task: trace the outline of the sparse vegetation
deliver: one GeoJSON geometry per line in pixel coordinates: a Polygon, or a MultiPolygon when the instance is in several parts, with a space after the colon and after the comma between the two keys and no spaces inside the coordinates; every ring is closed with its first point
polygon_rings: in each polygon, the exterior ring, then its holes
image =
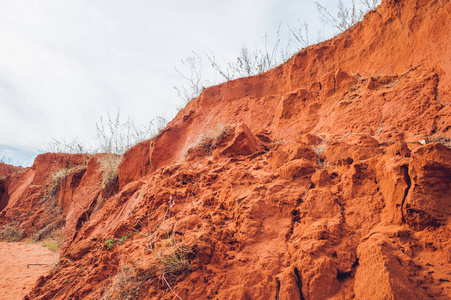
{"type": "Polygon", "coordinates": [[[227,135],[231,128],[228,126],[217,122],[213,130],[207,130],[207,132],[199,136],[198,140],[194,143],[190,147],[185,154],[185,157],[187,157],[189,153],[195,149],[198,149],[208,154],[211,155],[212,150],[216,149],[218,145],[223,139],[227,135]]]}
{"type": "Polygon", "coordinates": [[[137,126],[129,117],[126,122],[122,123],[120,117],[120,112],[119,110],[114,118],[112,118],[109,112],[106,118],[101,117],[100,122],[96,123],[97,135],[97,143],[98,145],[94,152],[101,153],[107,153],[122,154],[136,144],[147,139],[149,139],[154,136],[166,126],[166,119],[159,117],[155,121],[150,121],[147,126],[137,126]]]}
{"type": "Polygon", "coordinates": [[[61,248],[64,242],[62,234],[65,223],[65,219],[62,215],[61,209],[58,205],[57,193],[60,189],[61,185],[68,176],[77,172],[81,172],[86,169],[86,165],[81,165],[79,166],[69,167],[57,170],[47,177],[47,184],[45,189],[45,193],[37,203],[38,206],[45,205],[45,208],[48,213],[45,224],[41,228],[39,232],[33,237],[33,242],[37,242],[42,241],[43,245],[53,251],[55,251],[61,248]]]}
{"type": "Polygon", "coordinates": [[[153,268],[148,268],[142,263],[138,264],[130,262],[123,262],[118,273],[110,280],[110,284],[105,290],[102,296],[102,300],[118,299],[125,300],[133,299],[137,299],[141,296],[142,292],[143,285],[147,283],[155,277],[155,272],[153,268]]]}
{"type": "MultiPolygon", "coordinates": [[[[220,83],[205,79],[203,75],[210,72],[204,72],[204,61],[208,61],[213,73],[217,75],[223,80],[227,81],[242,77],[256,75],[267,71],[284,62],[301,49],[310,46],[313,42],[318,43],[326,39],[326,37],[323,30],[319,30],[316,35],[316,39],[312,39],[313,35],[310,31],[309,25],[305,22],[298,21],[297,28],[289,26],[288,31],[285,35],[279,28],[273,37],[267,34],[263,35],[263,47],[256,46],[254,51],[251,47],[244,45],[242,46],[236,58],[231,60],[224,58],[222,63],[218,60],[213,52],[196,53],[192,56],[182,60],[183,72],[176,68],[177,72],[186,83],[186,85],[174,86],[178,93],[180,99],[185,103],[189,102],[192,99],[198,97],[205,87],[215,84],[220,83]]],[[[381,0],[359,0],[358,4],[353,0],[348,8],[343,1],[339,0],[337,4],[337,14],[332,13],[323,5],[315,1],[322,23],[336,29],[340,33],[348,29],[361,20],[368,11],[375,9],[381,0]]]]}
{"type": "Polygon", "coordinates": [[[67,169],[61,169],[49,176],[50,178],[50,182],[47,186],[45,195],[44,196],[41,201],[42,202],[46,202],[50,199],[56,197],[56,195],[62,181],[67,177],[69,173],[67,169]]]}
{"type": "Polygon", "coordinates": [[[117,193],[118,187],[118,168],[123,156],[121,155],[111,153],[107,153],[99,158],[99,162],[103,171],[101,187],[103,191],[97,199],[94,207],[91,212],[91,214],[101,209],[106,201],[117,193]]]}
{"type": "Polygon", "coordinates": [[[42,198],[39,202],[39,204],[46,203],[50,203],[54,207],[57,205],[56,200],[56,196],[62,182],[70,175],[75,173],[86,169],[85,164],[80,166],[71,167],[63,168],[58,170],[53,173],[48,177],[47,182],[46,192],[42,198]]]}
{"type": "Polygon", "coordinates": [[[126,235],[121,237],[120,239],[112,238],[114,239],[106,239],[104,243],[110,249],[114,248],[115,245],[118,244],[124,243],[127,239],[129,236],[130,238],[131,233],[130,233],[126,235]]]}
{"type": "Polygon", "coordinates": [[[358,22],[361,17],[356,7],[354,0],[352,0],[351,8],[346,8],[342,0],[339,0],[337,7],[338,9],[337,16],[333,16],[326,7],[315,1],[318,10],[320,14],[320,19],[326,24],[336,29],[340,32],[343,32],[358,22]]]}
{"type": "Polygon", "coordinates": [[[47,225],[42,229],[34,236],[33,241],[36,242],[40,241],[46,238],[57,239],[62,235],[62,228],[64,227],[65,223],[65,219],[61,217],[57,220],[52,222],[47,225]]]}
{"type": "Polygon", "coordinates": [[[157,231],[160,225],[171,213],[171,209],[175,204],[172,195],[168,201],[168,205],[165,213],[162,219],[156,228],[156,230],[146,235],[148,239],[148,248],[156,259],[157,263],[155,276],[160,280],[160,282],[167,286],[176,297],[180,298],[172,288],[172,286],[180,275],[191,269],[192,260],[197,256],[196,245],[187,245],[181,240],[177,241],[177,237],[173,228],[172,232],[167,235],[165,239],[158,238],[157,231]]]}
{"type": "Polygon", "coordinates": [[[345,31],[363,19],[364,15],[370,10],[374,10],[380,1],[378,0],[359,0],[360,8],[356,5],[355,0],[352,0],[350,7],[346,7],[343,1],[339,0],[337,6],[337,13],[335,17],[329,10],[324,6],[317,2],[315,2],[318,10],[320,14],[320,19],[327,25],[337,29],[340,33],[345,31]]]}
{"type": "Polygon", "coordinates": [[[339,0],[337,3],[337,11],[335,15],[329,11],[326,7],[318,2],[315,2],[318,11],[320,15],[319,17],[322,22],[326,25],[331,27],[337,29],[339,33],[343,32],[350,28],[358,22],[362,20],[365,14],[370,11],[376,9],[377,5],[382,1],[378,0],[359,0],[357,5],[355,0],[351,0],[350,7],[346,6],[343,0],[339,0]]]}
{"type": "Polygon", "coordinates": [[[41,245],[49,249],[49,250],[54,252],[60,249],[61,249],[63,243],[61,240],[57,240],[47,239],[42,242],[41,245]]]}
{"type": "Polygon", "coordinates": [[[208,82],[205,82],[202,75],[203,69],[202,57],[193,51],[193,56],[191,56],[181,60],[182,70],[175,68],[176,72],[187,82],[188,86],[173,86],[177,92],[180,99],[182,99],[184,104],[188,103],[191,99],[197,97],[202,91],[204,86],[208,86],[208,82]]]}
{"type": "Polygon", "coordinates": [[[87,154],[93,152],[91,151],[92,147],[84,143],[78,137],[74,137],[71,141],[67,141],[64,139],[57,139],[53,138],[43,149],[37,149],[41,152],[64,153],[76,153],[87,154]]]}
{"type": "Polygon", "coordinates": [[[160,263],[159,274],[159,278],[169,287],[174,283],[181,274],[191,269],[191,264],[196,254],[193,248],[183,244],[179,245],[175,242],[173,235],[170,239],[172,244],[170,249],[153,249],[154,254],[160,263]]]}
{"type": "Polygon", "coordinates": [[[266,34],[262,37],[263,41],[263,49],[261,49],[256,46],[256,50],[251,50],[248,46],[244,45],[241,47],[239,54],[234,61],[226,61],[225,65],[220,64],[213,53],[205,53],[206,57],[215,71],[226,81],[242,77],[256,75],[267,71],[286,61],[292,54],[289,49],[290,45],[288,44],[285,49],[281,45],[281,37],[280,26],[272,40],[268,34],[266,34]]]}
{"type": "Polygon", "coordinates": [[[50,250],[55,252],[61,249],[64,243],[63,228],[64,227],[57,227],[59,228],[55,228],[47,238],[41,241],[41,245],[48,248],[50,250]]]}
{"type": "MultiPolygon", "coordinates": [[[[196,257],[195,248],[177,244],[174,235],[158,243],[161,246],[156,246],[155,242],[151,239],[156,237],[155,232],[149,236],[149,245],[148,249],[153,253],[154,260],[140,263],[126,262],[122,263],[120,270],[112,279],[109,286],[105,290],[102,299],[138,299],[141,294],[142,287],[147,283],[152,281],[159,282],[171,290],[180,300],[180,297],[173,291],[172,286],[180,275],[191,269],[192,260],[196,257]]],[[[113,249],[116,245],[124,243],[131,233],[118,239],[114,238],[105,240],[105,244],[108,249],[113,249]]]]}
{"type": "Polygon", "coordinates": [[[121,155],[133,146],[140,142],[151,138],[164,128],[167,122],[164,118],[158,117],[154,120],[150,121],[147,126],[138,126],[129,118],[124,122],[121,121],[119,109],[114,117],[108,112],[106,118],[101,117],[96,124],[97,137],[93,145],[86,143],[79,138],[75,138],[71,141],[67,141],[63,139],[54,139],[40,152],[73,153],[80,153],[87,154],[102,153],[119,154],[121,155]]]}
{"type": "MultiPolygon", "coordinates": [[[[108,286],[104,291],[102,299],[136,299],[140,297],[142,292],[146,285],[150,284],[154,285],[159,284],[171,291],[178,299],[181,299],[173,289],[172,286],[182,274],[191,270],[193,260],[197,253],[195,245],[189,246],[184,244],[183,241],[177,241],[177,236],[173,231],[164,238],[159,237],[158,230],[161,224],[171,216],[171,208],[175,205],[174,201],[171,196],[167,204],[167,208],[159,223],[156,226],[155,230],[148,233],[140,232],[140,236],[146,236],[148,241],[147,248],[152,255],[145,260],[134,261],[121,261],[121,266],[118,273],[111,279],[108,286]]],[[[124,243],[130,235],[129,234],[118,239],[112,238],[104,241],[105,246],[109,249],[113,249],[116,245],[124,243]]],[[[140,219],[137,224],[142,220],[140,219]]]]}
{"type": "Polygon", "coordinates": [[[4,240],[8,242],[16,242],[22,240],[25,236],[25,235],[22,229],[21,229],[16,225],[10,224],[12,225],[7,225],[3,226],[0,230],[0,240],[4,240]]]}
{"type": "Polygon", "coordinates": [[[213,69],[213,72],[219,76],[223,81],[227,81],[242,77],[256,75],[267,71],[286,61],[293,53],[289,50],[289,43],[285,48],[281,48],[281,44],[280,27],[273,40],[266,34],[262,37],[264,45],[262,50],[256,46],[254,50],[246,45],[242,46],[238,55],[234,60],[225,59],[224,64],[218,60],[213,52],[204,52],[201,54],[193,52],[195,55],[182,60],[183,72],[176,68],[177,73],[183,78],[188,85],[174,86],[178,93],[180,99],[185,103],[198,96],[206,87],[220,82],[215,82],[203,78],[204,70],[204,61],[207,61],[209,66],[213,69]]]}
{"type": "Polygon", "coordinates": [[[7,164],[11,164],[11,158],[10,158],[5,155],[4,154],[1,158],[0,156],[0,163],[7,164]]]}
{"type": "Polygon", "coordinates": [[[215,148],[216,148],[217,144],[220,143],[223,138],[228,134],[231,129],[231,127],[220,123],[217,123],[213,131],[212,140],[213,138],[212,147],[215,148]]]}
{"type": "Polygon", "coordinates": [[[118,167],[122,160],[122,156],[120,155],[115,154],[111,153],[106,153],[104,156],[100,157],[99,161],[102,167],[103,171],[102,185],[102,189],[107,191],[112,188],[112,186],[117,179],[118,175],[118,167]]]}
{"type": "Polygon", "coordinates": [[[442,144],[446,146],[451,148],[451,138],[448,133],[448,135],[447,136],[441,135],[437,135],[429,137],[427,139],[418,141],[422,144],[426,144],[433,143],[437,142],[442,144]]]}
{"type": "Polygon", "coordinates": [[[289,26],[289,30],[291,39],[290,41],[294,43],[296,47],[296,49],[302,49],[307,47],[311,45],[315,42],[320,42],[324,40],[324,31],[320,29],[317,31],[315,40],[312,40],[313,37],[308,23],[306,22],[302,22],[298,20],[298,25],[297,27],[293,27],[289,26]]]}

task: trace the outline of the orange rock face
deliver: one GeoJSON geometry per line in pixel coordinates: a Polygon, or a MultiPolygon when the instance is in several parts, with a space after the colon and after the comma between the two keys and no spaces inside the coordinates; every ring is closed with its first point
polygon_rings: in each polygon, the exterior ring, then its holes
{"type": "Polygon", "coordinates": [[[451,299],[451,148],[451,2],[431,0],[399,1],[386,0],[360,23],[334,39],[306,48],[279,67],[260,75],[239,79],[206,89],[198,98],[191,101],[159,135],[130,149],[124,156],[113,181],[105,181],[106,168],[101,155],[92,156],[44,154],[38,158],[32,168],[15,177],[8,171],[3,182],[2,199],[9,198],[1,213],[1,224],[15,223],[29,234],[35,234],[57,222],[64,223],[66,241],[58,267],[39,281],[26,299],[410,299],[451,299]],[[56,215],[43,199],[61,166],[69,170],[54,191],[56,215]]]}

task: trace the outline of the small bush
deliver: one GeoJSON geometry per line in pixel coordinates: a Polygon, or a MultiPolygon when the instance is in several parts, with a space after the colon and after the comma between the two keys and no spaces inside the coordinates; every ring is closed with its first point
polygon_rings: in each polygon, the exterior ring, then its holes
{"type": "Polygon", "coordinates": [[[338,11],[336,16],[334,16],[330,13],[326,7],[322,5],[315,1],[319,14],[320,12],[320,18],[324,24],[326,24],[334,28],[338,29],[339,32],[343,32],[350,28],[358,22],[362,20],[364,16],[367,12],[376,8],[380,1],[378,0],[359,0],[360,4],[360,9],[354,0],[351,1],[351,7],[346,7],[343,1],[339,0],[337,6],[338,11]]]}
{"type": "Polygon", "coordinates": [[[104,300],[115,299],[138,299],[141,293],[140,290],[141,284],[135,280],[136,276],[137,276],[135,267],[131,265],[125,265],[121,267],[121,268],[119,273],[115,275],[112,281],[110,286],[104,291],[102,299],[104,300]]]}
{"type": "Polygon", "coordinates": [[[0,240],[4,240],[8,242],[16,242],[22,240],[25,236],[23,230],[22,230],[15,226],[11,225],[4,225],[0,231],[0,240]]]}
{"type": "Polygon", "coordinates": [[[118,167],[122,160],[122,155],[112,154],[113,153],[108,153],[100,158],[99,162],[103,170],[102,187],[102,199],[99,199],[94,210],[92,211],[96,211],[101,208],[106,200],[113,196],[117,193],[118,185],[118,167]]]}
{"type": "MultiPolygon", "coordinates": [[[[181,60],[182,68],[176,68],[176,71],[186,85],[174,86],[178,93],[184,104],[188,103],[191,99],[198,97],[205,87],[242,77],[260,74],[269,70],[281,64],[286,61],[298,51],[314,43],[318,43],[326,39],[324,30],[319,30],[316,35],[316,39],[312,39],[313,36],[310,31],[309,26],[306,22],[298,21],[299,25],[294,27],[289,26],[288,34],[281,32],[280,26],[271,39],[268,34],[262,36],[263,42],[263,46],[250,47],[243,45],[234,59],[230,60],[226,58],[218,60],[213,52],[204,52],[200,54],[193,52],[194,55],[185,59],[181,60]],[[209,80],[204,78],[204,74],[209,74],[213,73],[222,80],[209,80]],[[204,60],[208,62],[209,69],[204,69],[204,60]]],[[[351,0],[350,6],[345,5],[344,0],[339,0],[337,4],[337,14],[331,13],[325,6],[315,1],[318,12],[323,24],[336,29],[341,33],[360,21],[367,12],[376,8],[381,0],[357,0],[359,1],[351,0]]]]}
{"type": "Polygon", "coordinates": [[[190,270],[193,259],[196,257],[196,251],[195,246],[188,246],[181,242],[177,243],[176,237],[173,232],[168,238],[161,241],[157,238],[155,233],[148,236],[149,240],[149,244],[148,248],[153,254],[159,263],[158,269],[159,271],[157,275],[161,280],[164,283],[170,287],[182,273],[190,270]]]}
{"type": "Polygon", "coordinates": [[[130,238],[131,233],[130,233],[125,236],[123,236],[119,239],[113,238],[115,239],[106,239],[105,241],[105,245],[110,249],[112,249],[116,244],[120,244],[125,242],[126,241],[129,236],[130,238]]]}
{"type": "Polygon", "coordinates": [[[439,136],[431,137],[427,138],[425,142],[426,144],[433,143],[437,142],[445,145],[446,146],[451,148],[451,137],[447,136],[437,135],[439,136]]]}
{"type": "Polygon", "coordinates": [[[62,247],[65,241],[62,233],[63,229],[61,227],[61,229],[54,231],[50,237],[46,239],[41,242],[41,245],[48,248],[49,250],[54,252],[60,250],[62,247]]]}
{"type": "Polygon", "coordinates": [[[158,117],[154,120],[150,121],[147,126],[137,126],[129,117],[127,121],[123,123],[120,118],[120,111],[118,111],[115,118],[111,117],[110,113],[107,114],[107,118],[100,117],[100,122],[96,123],[98,148],[94,150],[94,152],[103,153],[111,153],[122,154],[138,143],[151,138],[156,135],[166,126],[166,121],[163,117],[158,117]]]}
{"type": "Polygon", "coordinates": [[[101,300],[120,299],[138,299],[141,295],[143,286],[148,283],[153,279],[155,279],[155,269],[151,268],[146,268],[141,264],[137,264],[129,262],[124,262],[121,267],[118,273],[111,279],[110,284],[105,290],[102,296],[101,300]]]}
{"type": "Polygon", "coordinates": [[[177,91],[179,98],[183,100],[183,104],[186,104],[201,93],[204,85],[209,85],[209,82],[204,82],[202,78],[203,66],[202,61],[202,57],[196,53],[192,53],[195,55],[182,60],[181,61],[184,70],[175,69],[178,74],[188,83],[188,86],[174,86],[174,89],[177,91]]]}
{"type": "Polygon", "coordinates": [[[11,164],[12,161],[11,158],[4,155],[1,157],[0,158],[0,163],[7,164],[11,164]]]}
{"type": "Polygon", "coordinates": [[[107,153],[99,159],[99,163],[101,164],[103,170],[103,174],[102,187],[104,189],[112,182],[117,179],[118,173],[118,167],[122,160],[122,156],[117,154],[107,153]]]}
{"type": "Polygon", "coordinates": [[[81,170],[86,169],[86,166],[75,166],[77,167],[59,169],[51,174],[47,179],[47,185],[45,194],[39,202],[41,204],[47,202],[53,207],[56,207],[57,203],[56,196],[62,182],[70,175],[81,170]]]}
{"type": "Polygon", "coordinates": [[[192,152],[194,148],[211,155],[212,152],[213,151],[230,131],[230,126],[225,125],[217,123],[213,130],[207,130],[207,132],[199,136],[198,140],[194,143],[190,147],[185,155],[186,158],[189,154],[191,150],[192,152]]]}
{"type": "Polygon", "coordinates": [[[159,260],[162,265],[161,272],[160,276],[162,280],[166,281],[167,284],[171,284],[175,282],[178,277],[183,273],[190,270],[191,266],[192,260],[195,255],[194,251],[188,247],[184,246],[179,248],[167,255],[159,255],[159,260]]]}
{"type": "Polygon", "coordinates": [[[99,122],[96,122],[97,137],[92,144],[87,143],[78,137],[74,137],[70,142],[63,139],[54,139],[38,151],[44,152],[67,153],[81,153],[85,154],[102,153],[110,153],[122,154],[138,143],[151,138],[164,129],[167,123],[163,117],[157,117],[149,122],[147,126],[141,126],[137,125],[128,117],[127,121],[123,122],[120,116],[120,112],[118,109],[116,116],[113,116],[108,112],[106,117],[100,117],[99,122]]]}
{"type": "Polygon", "coordinates": [[[57,193],[59,188],[62,181],[67,177],[68,173],[67,169],[62,169],[55,172],[49,176],[48,180],[50,180],[50,182],[47,186],[46,191],[46,193],[41,201],[45,202],[51,198],[56,196],[57,193]]]}
{"type": "Polygon", "coordinates": [[[58,240],[46,240],[42,242],[41,245],[49,249],[49,250],[54,252],[60,249],[62,245],[58,240]]]}
{"type": "Polygon", "coordinates": [[[65,223],[65,218],[61,217],[58,221],[54,221],[46,226],[42,229],[34,236],[33,241],[33,242],[37,242],[47,238],[54,239],[58,239],[61,235],[62,237],[62,231],[64,227],[65,223]]]}
{"type": "Polygon", "coordinates": [[[231,129],[230,126],[225,125],[220,123],[217,123],[214,128],[212,137],[213,139],[212,147],[215,148],[227,135],[231,129]]]}

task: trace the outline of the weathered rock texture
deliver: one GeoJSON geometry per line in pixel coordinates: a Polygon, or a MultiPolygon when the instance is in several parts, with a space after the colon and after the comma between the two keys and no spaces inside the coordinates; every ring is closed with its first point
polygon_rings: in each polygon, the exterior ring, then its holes
{"type": "Polygon", "coordinates": [[[444,0],[386,0],[354,27],[333,39],[304,49],[284,64],[264,74],[232,81],[206,89],[198,98],[191,101],[159,135],[130,149],[124,156],[116,180],[106,187],[101,157],[47,154],[39,156],[32,168],[17,176],[6,176],[1,200],[8,203],[1,212],[1,224],[15,223],[31,235],[56,222],[64,223],[66,241],[58,267],[39,281],[27,299],[370,299],[451,299],[451,108],[451,2],[444,0]],[[43,199],[48,178],[62,168],[69,170],[55,192],[57,202],[54,213],[43,199]]]}

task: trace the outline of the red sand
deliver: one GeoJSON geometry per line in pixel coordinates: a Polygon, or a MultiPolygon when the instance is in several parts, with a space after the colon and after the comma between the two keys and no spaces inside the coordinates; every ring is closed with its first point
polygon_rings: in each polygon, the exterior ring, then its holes
{"type": "Polygon", "coordinates": [[[5,300],[15,300],[23,298],[32,288],[39,277],[48,273],[57,261],[59,254],[51,251],[46,248],[36,244],[30,244],[21,242],[17,243],[10,243],[0,242],[0,299],[5,300]],[[28,265],[30,264],[47,264],[43,265],[28,265]]]}

